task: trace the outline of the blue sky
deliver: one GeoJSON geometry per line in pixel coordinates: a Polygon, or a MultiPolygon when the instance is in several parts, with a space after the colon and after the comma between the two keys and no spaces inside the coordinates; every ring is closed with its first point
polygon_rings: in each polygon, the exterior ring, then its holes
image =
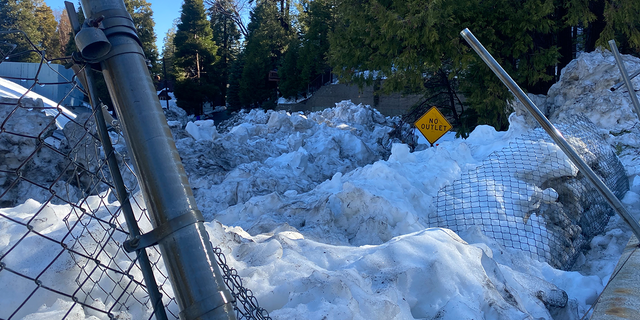
{"type": "MultiPolygon", "coordinates": [[[[182,4],[182,1],[170,0],[146,0],[151,4],[153,12],[153,16],[155,23],[155,31],[157,38],[156,44],[160,55],[162,52],[163,38],[165,37],[166,33],[171,27],[174,19],[179,18],[182,4]]],[[[54,10],[59,9],[64,9],[64,0],[45,0],[45,3],[54,10]]],[[[78,0],[71,0],[77,8],[78,4],[78,0]]]]}

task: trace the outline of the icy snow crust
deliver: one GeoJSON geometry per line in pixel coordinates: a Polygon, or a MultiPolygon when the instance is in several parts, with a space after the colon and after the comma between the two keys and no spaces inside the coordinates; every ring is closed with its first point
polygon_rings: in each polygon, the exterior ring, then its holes
{"type": "MultiPolygon", "coordinates": [[[[500,245],[474,226],[457,234],[447,229],[426,228],[438,190],[476,167],[494,151],[499,150],[531,128],[526,117],[513,114],[509,131],[497,132],[488,126],[479,126],[467,140],[443,141],[437,147],[411,153],[406,145],[396,143],[389,137],[397,120],[385,118],[371,108],[343,102],[334,108],[307,115],[255,110],[240,115],[228,129],[215,130],[211,122],[188,122],[185,115],[173,110],[169,120],[200,208],[210,221],[206,225],[214,245],[221,247],[230,266],[238,270],[246,285],[275,319],[578,319],[586,312],[606,283],[630,234],[617,218],[612,219],[604,234],[594,237],[590,244],[592,250],[577,259],[576,271],[561,271],[500,245]]],[[[582,54],[565,69],[561,81],[543,101],[555,101],[544,107],[558,117],[584,102],[583,113],[602,128],[602,134],[622,152],[622,160],[633,183],[623,201],[635,215],[640,201],[640,162],[632,156],[640,145],[632,113],[626,92],[607,93],[608,87],[599,81],[616,82],[609,53],[582,54]],[[609,107],[588,104],[606,95],[620,104],[609,107]],[[606,112],[609,108],[620,109],[616,112],[606,112]]],[[[49,319],[70,310],[71,301],[39,296],[29,300],[28,319],[49,319]]],[[[24,269],[42,270],[48,262],[30,253],[16,253],[10,257],[24,269]]],[[[10,287],[11,279],[0,279],[0,311],[21,300],[10,287]]],[[[4,215],[27,220],[40,206],[30,200],[20,207],[1,209],[4,215]]],[[[0,219],[0,250],[23,236],[11,229],[9,220],[0,219]]],[[[65,228],[59,217],[53,215],[38,231],[51,237],[65,228]]],[[[148,311],[130,301],[121,317],[134,319],[148,317],[148,311]]],[[[106,319],[105,315],[74,308],[68,317],[73,319],[106,319]]],[[[63,265],[53,282],[63,286],[74,281],[63,277],[74,265],[63,265]]],[[[55,212],[71,209],[47,205],[55,212]]],[[[95,303],[109,306],[111,302],[98,299],[95,303]]],[[[640,67],[638,59],[631,59],[634,66],[640,67]]]]}
{"type": "Polygon", "coordinates": [[[349,102],[342,102],[334,108],[308,115],[254,109],[230,121],[237,124],[224,133],[218,133],[212,120],[201,120],[187,123],[185,129],[188,135],[174,130],[177,139],[176,144],[187,172],[199,206],[205,217],[212,218],[214,214],[231,206],[247,202],[254,196],[276,193],[289,195],[308,192],[338,172],[348,172],[388,156],[391,142],[389,134],[400,119],[386,118],[369,106],[357,106],[349,102]]]}

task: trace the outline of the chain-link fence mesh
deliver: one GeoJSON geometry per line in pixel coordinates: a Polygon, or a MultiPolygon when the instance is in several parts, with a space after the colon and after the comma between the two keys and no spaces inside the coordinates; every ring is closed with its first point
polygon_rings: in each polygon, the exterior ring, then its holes
{"type": "MultiPolygon", "coordinates": [[[[506,247],[522,250],[540,261],[545,261],[557,268],[566,269],[571,267],[581,250],[597,234],[603,231],[610,217],[614,212],[604,198],[552,140],[544,130],[538,128],[518,138],[507,147],[490,155],[478,168],[465,173],[456,181],[438,192],[435,213],[430,219],[430,225],[449,228],[456,232],[462,232],[473,226],[479,227],[484,233],[506,247]]],[[[556,125],[558,130],[592,169],[619,198],[628,190],[628,182],[625,170],[611,146],[605,142],[595,126],[587,118],[577,118],[556,125]]]]}
{"type": "MultiPolygon", "coordinates": [[[[15,83],[2,79],[4,97],[0,98],[0,228],[0,284],[3,297],[0,301],[0,319],[21,319],[26,316],[55,319],[86,317],[94,316],[100,319],[126,318],[125,313],[136,319],[153,318],[153,310],[135,254],[126,254],[121,245],[129,236],[120,205],[113,193],[114,187],[103,150],[95,128],[94,111],[80,103],[71,111],[60,104],[64,99],[54,101],[34,95],[33,90],[36,86],[53,85],[39,82],[43,73],[58,73],[59,84],[72,85],[72,91],[83,91],[75,74],[70,77],[59,73],[50,60],[44,59],[37,68],[37,73],[22,79],[14,79],[15,83]],[[28,90],[22,89],[26,83],[28,90]]],[[[123,137],[113,129],[109,134],[116,149],[116,155],[128,191],[134,212],[143,232],[151,231],[151,224],[138,190],[137,180],[127,161],[123,137]]],[[[147,250],[168,313],[176,319],[179,312],[159,252],[155,247],[147,250]]]]}
{"type": "MultiPolygon", "coordinates": [[[[150,319],[154,317],[153,306],[135,253],[124,252],[123,243],[128,237],[128,229],[109,168],[96,128],[95,111],[87,103],[78,101],[78,106],[68,107],[66,98],[75,92],[86,93],[79,82],[78,74],[65,75],[33,46],[29,53],[39,53],[43,60],[32,69],[37,71],[22,78],[10,77],[13,82],[0,77],[0,319],[78,319],[95,317],[99,319],[150,319]],[[33,93],[38,86],[55,85],[41,80],[45,73],[52,73],[59,79],[55,84],[72,87],[55,102],[33,93]]],[[[116,122],[109,123],[109,135],[134,215],[142,234],[151,231],[152,226],[142,198],[134,171],[127,156],[126,146],[116,122]]],[[[239,319],[269,319],[268,313],[259,306],[251,291],[243,287],[237,272],[228,266],[220,249],[216,248],[216,256],[224,271],[224,279],[236,298],[236,311],[239,319]]],[[[167,316],[177,320],[179,311],[158,247],[151,247],[146,249],[167,316]]],[[[22,53],[3,52],[7,60],[22,53]]]]}

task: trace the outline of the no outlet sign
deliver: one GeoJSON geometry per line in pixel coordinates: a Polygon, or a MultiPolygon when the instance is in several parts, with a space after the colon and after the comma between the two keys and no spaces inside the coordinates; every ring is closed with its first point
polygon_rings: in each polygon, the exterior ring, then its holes
{"type": "Polygon", "coordinates": [[[432,144],[443,136],[447,132],[453,127],[450,124],[436,107],[433,107],[428,111],[414,123],[414,124],[427,140],[432,144]]]}

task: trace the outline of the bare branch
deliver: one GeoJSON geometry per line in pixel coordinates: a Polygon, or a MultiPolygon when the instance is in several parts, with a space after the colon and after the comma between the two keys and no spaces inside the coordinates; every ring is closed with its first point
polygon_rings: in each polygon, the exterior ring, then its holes
{"type": "Polygon", "coordinates": [[[248,30],[245,22],[243,19],[243,13],[250,9],[252,1],[250,0],[227,0],[228,2],[224,0],[205,0],[204,3],[209,9],[215,13],[219,14],[221,13],[227,15],[236,25],[245,38],[248,34],[248,30]]]}

